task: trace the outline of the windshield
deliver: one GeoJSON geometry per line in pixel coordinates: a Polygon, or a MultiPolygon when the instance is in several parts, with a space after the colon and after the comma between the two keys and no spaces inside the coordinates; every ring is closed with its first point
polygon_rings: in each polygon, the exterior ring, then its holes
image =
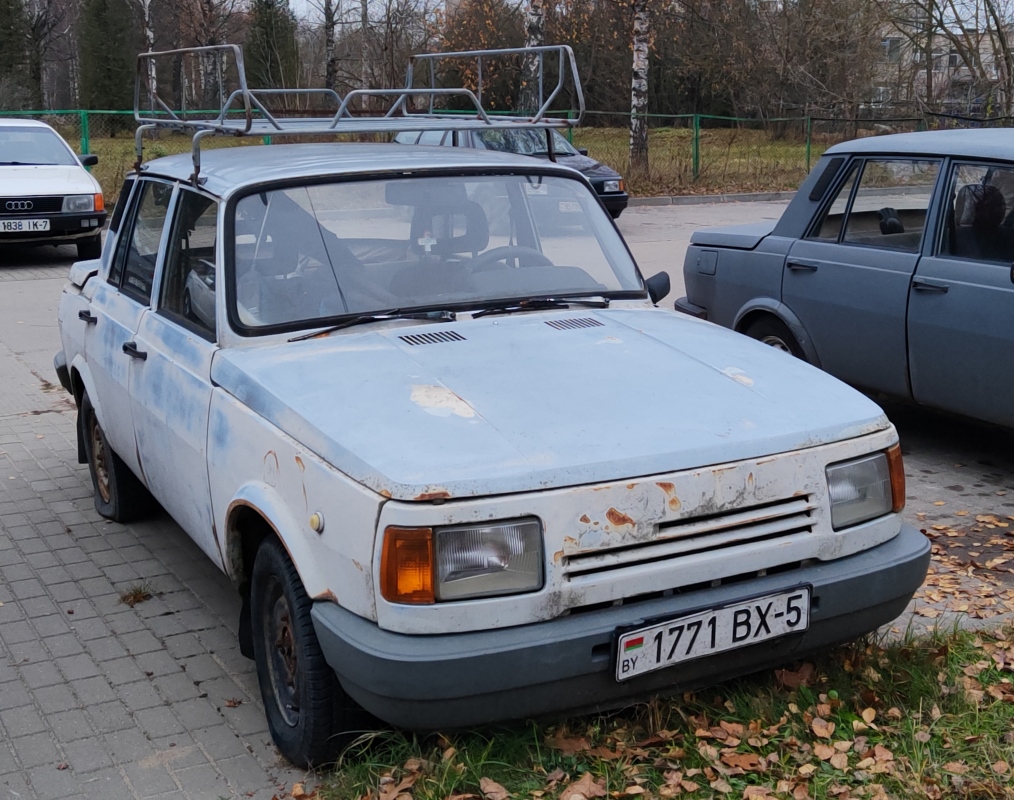
{"type": "MultiPolygon", "coordinates": [[[[495,129],[493,130],[481,130],[474,133],[478,147],[494,151],[530,155],[548,155],[546,131],[529,129],[495,129]]],[[[552,130],[554,151],[560,155],[578,155],[578,151],[558,131],[552,130]]]]}
{"type": "Polygon", "coordinates": [[[27,165],[48,165],[75,166],[78,162],[61,138],[54,132],[45,128],[31,128],[0,125],[0,165],[22,164],[27,165]]]}
{"type": "Polygon", "coordinates": [[[617,232],[589,188],[578,180],[553,176],[484,175],[480,176],[419,177],[334,183],[263,191],[241,198],[235,205],[235,250],[231,265],[231,310],[241,330],[264,328],[294,330],[346,315],[418,308],[479,308],[507,300],[644,291],[637,269],[617,232]]]}

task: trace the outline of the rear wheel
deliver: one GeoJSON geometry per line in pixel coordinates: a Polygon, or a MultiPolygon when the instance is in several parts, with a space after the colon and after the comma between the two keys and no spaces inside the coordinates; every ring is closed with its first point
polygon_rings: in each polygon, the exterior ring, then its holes
{"type": "Polygon", "coordinates": [[[792,333],[784,323],[774,317],[764,316],[750,323],[742,332],[747,335],[773,347],[801,359],[806,360],[805,354],[792,333]]]}
{"type": "Polygon", "coordinates": [[[348,744],[360,735],[370,718],[343,690],[334,672],[325,660],[314,630],[310,613],[312,604],[286,551],[277,539],[270,537],[263,541],[256,555],[251,578],[250,603],[254,656],[269,728],[274,742],[284,756],[299,768],[311,768],[333,763],[348,744]]]}
{"type": "Polygon", "coordinates": [[[78,260],[89,260],[101,258],[102,248],[101,233],[92,237],[80,240],[76,243],[78,260]]]}
{"type": "Polygon", "coordinates": [[[130,469],[109,446],[87,394],[83,394],[80,404],[78,422],[81,427],[86,457],[93,484],[95,508],[102,517],[119,522],[126,522],[151,512],[154,502],[152,496],[130,469]]]}

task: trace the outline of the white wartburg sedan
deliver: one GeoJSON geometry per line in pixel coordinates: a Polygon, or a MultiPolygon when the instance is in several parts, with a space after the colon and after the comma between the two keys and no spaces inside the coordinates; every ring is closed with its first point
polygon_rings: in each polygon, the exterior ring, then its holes
{"type": "Polygon", "coordinates": [[[158,159],[145,165],[117,204],[103,257],[74,265],[60,305],[62,345],[55,367],[78,404],[79,458],[90,465],[99,512],[116,521],[140,515],[156,499],[230,578],[243,600],[239,640],[256,662],[270,728],[281,752],[298,765],[326,763],[361,729],[364,709],[392,725],[431,730],[614,706],[770,667],[872,630],[899,615],[926,574],[930,547],[921,533],[903,523],[904,477],[896,430],[872,401],[822,372],[756,341],[652,304],[667,289],[666,275],[645,281],[587,180],[567,167],[512,155],[390,145],[298,144],[208,151],[195,183],[190,155],[158,159]]]}
{"type": "Polygon", "coordinates": [[[98,163],[96,155],[77,156],[55,130],[40,121],[22,119],[0,118],[0,246],[7,244],[76,244],[79,259],[98,259],[102,248],[101,231],[106,220],[102,190],[97,180],[83,168],[98,163]]]}

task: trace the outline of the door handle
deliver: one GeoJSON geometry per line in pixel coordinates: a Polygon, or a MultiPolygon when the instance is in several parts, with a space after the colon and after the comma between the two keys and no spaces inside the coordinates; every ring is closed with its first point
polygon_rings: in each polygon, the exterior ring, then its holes
{"type": "Polygon", "coordinates": [[[818,267],[818,264],[813,262],[803,261],[795,260],[797,261],[788,261],[786,266],[790,270],[796,271],[813,272],[817,271],[818,267]]]}
{"type": "Polygon", "coordinates": [[[87,310],[82,310],[78,312],[78,318],[88,324],[97,324],[97,317],[92,314],[87,310]]]}
{"type": "Polygon", "coordinates": [[[138,350],[136,342],[131,341],[123,344],[122,351],[132,358],[142,360],[146,360],[147,356],[146,352],[138,350]]]}
{"type": "Polygon", "coordinates": [[[921,291],[940,293],[944,293],[948,292],[949,288],[946,284],[944,284],[917,278],[912,281],[912,285],[914,289],[921,291]]]}

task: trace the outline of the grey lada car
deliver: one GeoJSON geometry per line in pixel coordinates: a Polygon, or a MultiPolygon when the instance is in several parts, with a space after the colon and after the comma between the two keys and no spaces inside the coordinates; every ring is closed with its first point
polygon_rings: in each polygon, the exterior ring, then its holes
{"type": "MultiPolygon", "coordinates": [[[[76,263],[61,298],[58,374],[78,407],[79,457],[90,465],[98,512],[118,521],[138,516],[156,499],[231,580],[243,603],[238,628],[242,650],[254,658],[271,735],[285,757],[300,765],[329,762],[361,729],[363,708],[392,724],[425,730],[612,707],[773,666],[871,631],[900,614],[926,575],[928,540],[902,520],[904,477],[897,432],[875,403],[830,376],[744,337],[654,305],[668,291],[668,277],[645,280],[587,179],[565,166],[509,154],[385,144],[311,143],[201,150],[194,152],[143,163],[122,193],[101,259],[76,263]],[[574,204],[581,225],[553,225],[537,213],[547,190],[574,204]],[[498,198],[511,224],[498,232],[475,197],[498,198]]],[[[355,118],[291,124],[285,132],[385,130],[406,120],[355,118]]],[[[266,127],[217,120],[196,131],[264,136],[266,127]]],[[[540,124],[486,121],[478,114],[454,125],[540,124]]],[[[449,120],[415,118],[407,122],[437,128],[449,120]]]]}
{"type": "Polygon", "coordinates": [[[793,354],[858,387],[1005,426],[1014,426],[1014,405],[1009,392],[1014,383],[1014,272],[1014,147],[1009,129],[911,133],[861,139],[832,147],[822,157],[778,222],[710,229],[695,232],[683,266],[687,295],[676,302],[677,309],[744,333],[793,354]]]}

